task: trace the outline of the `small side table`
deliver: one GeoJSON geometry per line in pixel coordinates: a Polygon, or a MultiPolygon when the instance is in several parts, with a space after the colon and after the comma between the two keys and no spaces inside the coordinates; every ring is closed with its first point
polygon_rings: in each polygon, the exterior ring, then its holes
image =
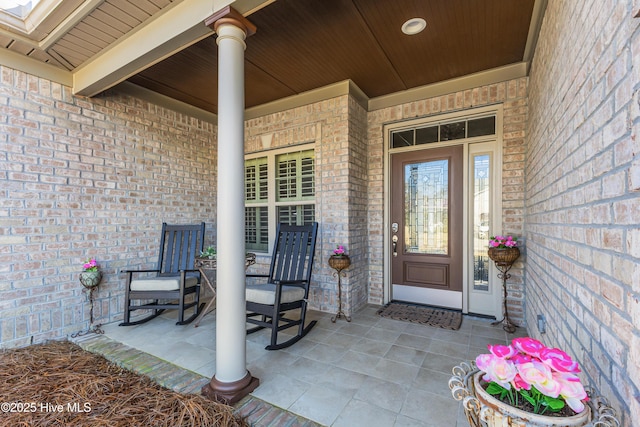
{"type": "MultiPolygon", "coordinates": [[[[217,268],[217,258],[202,258],[196,257],[194,264],[195,268],[199,270],[201,274],[201,279],[212,292],[213,295],[211,300],[206,305],[202,313],[198,317],[194,323],[194,327],[198,327],[204,316],[215,309],[216,295],[217,293],[215,285],[209,279],[207,272],[215,271],[217,268]]],[[[245,269],[251,265],[255,264],[256,256],[254,253],[247,253],[245,260],[245,269]]]]}
{"type": "Polygon", "coordinates": [[[346,277],[346,274],[343,270],[347,269],[350,265],[350,259],[348,255],[344,255],[340,256],[331,256],[328,261],[329,265],[337,272],[333,274],[335,275],[337,274],[338,282],[338,312],[330,319],[334,324],[338,318],[344,317],[347,322],[351,322],[351,317],[346,315],[342,310],[342,306],[341,277],[346,277]]]}

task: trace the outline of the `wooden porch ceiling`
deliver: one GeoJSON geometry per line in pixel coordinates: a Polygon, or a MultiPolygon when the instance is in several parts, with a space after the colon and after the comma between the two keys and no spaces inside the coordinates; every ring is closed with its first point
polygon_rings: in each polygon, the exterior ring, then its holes
{"type": "MultiPolygon", "coordinates": [[[[502,67],[530,63],[545,0],[237,0],[230,5],[237,6],[257,28],[257,33],[249,38],[245,55],[246,95],[245,106],[250,108],[350,79],[371,99],[502,67]],[[401,26],[407,20],[415,17],[425,18],[428,27],[418,35],[409,36],[402,33],[401,26]]],[[[61,2],[50,0],[51,8],[33,30],[27,27],[35,18],[10,25],[0,22],[0,54],[23,55],[73,74],[74,91],[86,95],[93,95],[124,80],[211,113],[217,113],[217,48],[214,34],[202,23],[213,6],[211,0],[72,0],[61,2]]]]}
{"type": "MultiPolygon", "coordinates": [[[[257,32],[247,40],[246,59],[246,107],[252,107],[348,79],[352,80],[370,98],[389,94],[523,61],[534,4],[534,0],[384,0],[279,0],[247,17],[257,26],[257,32]],[[421,17],[427,21],[427,29],[412,37],[402,33],[401,26],[408,18],[421,17]]],[[[130,82],[214,113],[217,109],[217,48],[213,35],[130,78],[130,82]]]]}

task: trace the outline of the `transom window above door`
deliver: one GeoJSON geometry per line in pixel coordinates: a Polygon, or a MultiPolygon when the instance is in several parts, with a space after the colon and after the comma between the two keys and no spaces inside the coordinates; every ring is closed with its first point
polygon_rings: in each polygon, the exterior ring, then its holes
{"type": "Polygon", "coordinates": [[[496,117],[492,115],[487,117],[473,118],[443,123],[431,123],[423,127],[414,128],[402,130],[396,130],[391,133],[391,148],[399,148],[446,141],[476,137],[480,136],[495,135],[496,131],[496,117]]]}

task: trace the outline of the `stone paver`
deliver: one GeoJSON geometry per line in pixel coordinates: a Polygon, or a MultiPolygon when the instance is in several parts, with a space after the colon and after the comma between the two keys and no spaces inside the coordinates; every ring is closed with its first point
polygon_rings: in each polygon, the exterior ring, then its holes
{"type": "MultiPolygon", "coordinates": [[[[201,389],[210,379],[148,354],[132,348],[102,335],[91,334],[71,339],[71,341],[87,351],[101,355],[110,361],[128,370],[148,377],[162,386],[179,393],[190,394],[199,394],[201,389]]],[[[234,412],[245,419],[251,426],[260,427],[316,427],[321,425],[267,403],[252,396],[247,396],[235,405],[234,412]]]]}

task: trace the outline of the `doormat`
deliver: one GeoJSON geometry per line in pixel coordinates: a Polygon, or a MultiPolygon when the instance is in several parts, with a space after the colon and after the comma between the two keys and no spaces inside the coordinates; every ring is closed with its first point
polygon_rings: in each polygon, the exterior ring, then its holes
{"type": "Polygon", "coordinates": [[[458,330],[462,322],[462,312],[433,308],[425,306],[414,305],[396,302],[391,302],[380,309],[377,313],[380,316],[397,320],[428,325],[433,327],[437,327],[445,329],[458,330]]]}

